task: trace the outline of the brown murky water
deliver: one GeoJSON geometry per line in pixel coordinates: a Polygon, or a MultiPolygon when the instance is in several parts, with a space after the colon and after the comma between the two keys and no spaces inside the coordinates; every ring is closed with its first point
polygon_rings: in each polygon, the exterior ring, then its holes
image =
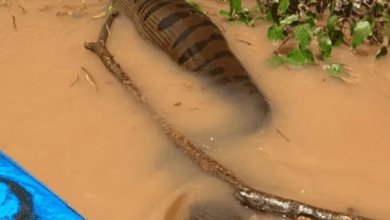
{"type": "MultiPolygon", "coordinates": [[[[171,219],[176,209],[181,211],[174,219],[186,219],[185,214],[189,204],[213,201],[223,201],[254,219],[265,219],[241,207],[230,197],[231,192],[225,184],[203,173],[175,148],[132,97],[106,70],[96,56],[83,48],[84,41],[95,41],[105,19],[92,19],[107,5],[108,1],[86,0],[88,13],[85,17],[55,16],[58,11],[66,13],[81,5],[81,1],[21,0],[0,8],[0,104],[0,149],[12,157],[88,219],[171,219]],[[81,67],[86,68],[95,79],[98,89],[88,82],[81,67]],[[11,16],[15,16],[16,30],[11,16]],[[25,9],[24,13],[18,4],[25,9]],[[70,87],[78,77],[78,81],[70,87]]],[[[334,60],[347,64],[357,77],[354,84],[347,84],[336,81],[319,67],[292,69],[283,68],[269,69],[263,61],[277,48],[266,39],[267,23],[251,28],[240,25],[228,25],[223,18],[210,14],[211,18],[224,30],[233,50],[272,101],[274,110],[272,124],[253,133],[242,132],[252,119],[250,114],[242,116],[237,113],[246,103],[232,103],[220,97],[195,77],[178,67],[164,54],[142,40],[127,18],[121,17],[114,22],[108,46],[118,61],[144,92],[148,100],[158,111],[190,137],[210,155],[225,165],[248,183],[258,189],[318,206],[339,211],[354,210],[357,214],[379,219],[390,219],[390,189],[390,113],[390,64],[388,56],[381,60],[353,55],[347,47],[334,50],[334,60]],[[245,40],[254,45],[248,45],[237,40],[245,40]],[[278,129],[289,141],[280,135],[278,129]]],[[[211,13],[229,7],[212,1],[198,1],[211,13]]],[[[248,6],[255,4],[248,0],[248,6]]]]}

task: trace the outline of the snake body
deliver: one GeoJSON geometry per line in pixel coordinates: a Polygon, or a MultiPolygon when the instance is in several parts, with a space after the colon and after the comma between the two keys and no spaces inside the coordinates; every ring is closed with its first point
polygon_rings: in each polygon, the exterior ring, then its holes
{"type": "Polygon", "coordinates": [[[209,17],[204,14],[199,12],[182,0],[117,0],[116,4],[119,11],[124,13],[130,18],[141,35],[169,55],[177,64],[198,75],[225,91],[231,96],[239,97],[239,99],[250,100],[260,110],[258,116],[256,123],[261,126],[267,119],[270,111],[270,106],[261,90],[256,86],[251,77],[237,58],[231,51],[226,40],[217,26],[213,23],[209,17]]]}
{"type": "MultiPolygon", "coordinates": [[[[198,147],[196,146],[176,128],[165,120],[161,115],[150,106],[141,93],[136,85],[132,81],[128,75],[124,72],[106,47],[106,42],[113,19],[118,15],[117,10],[111,14],[102,28],[97,42],[85,43],[85,48],[94,52],[101,60],[106,67],[126,88],[130,90],[139,102],[151,115],[159,124],[165,133],[174,144],[186,154],[203,170],[223,181],[229,184],[234,190],[234,196],[240,203],[262,214],[271,214],[277,216],[281,216],[284,218],[296,219],[303,216],[318,220],[369,220],[368,218],[353,216],[324,209],[312,206],[293,200],[280,197],[257,190],[248,186],[225,167],[209,156],[198,147]]],[[[265,115],[269,112],[269,107],[260,91],[257,90],[248,94],[260,94],[264,102],[267,109],[262,109],[265,115]]],[[[118,0],[119,3],[124,3],[129,7],[132,0],[118,0]]],[[[158,8],[152,6],[151,13],[146,12],[146,14],[153,14],[158,8]]],[[[199,215],[195,214],[192,219],[198,219],[199,215]]],[[[148,4],[159,4],[152,0],[148,4]]],[[[128,16],[133,15],[129,11],[128,16]]]]}

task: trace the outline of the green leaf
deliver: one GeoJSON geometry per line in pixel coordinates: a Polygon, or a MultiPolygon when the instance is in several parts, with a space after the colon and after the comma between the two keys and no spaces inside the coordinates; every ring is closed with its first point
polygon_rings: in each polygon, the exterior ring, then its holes
{"type": "Polygon", "coordinates": [[[365,20],[369,22],[372,27],[375,25],[376,21],[375,17],[371,16],[373,15],[368,15],[366,19],[365,20]]]}
{"type": "Polygon", "coordinates": [[[279,7],[282,13],[285,13],[287,10],[290,4],[290,0],[280,0],[279,3],[279,7]]]}
{"type": "Polygon", "coordinates": [[[310,26],[314,28],[316,24],[316,22],[317,22],[315,18],[308,16],[306,16],[305,19],[305,23],[310,24],[310,26]]]}
{"type": "Polygon", "coordinates": [[[311,17],[312,18],[317,19],[317,15],[314,13],[310,11],[307,11],[306,14],[307,17],[311,17]]]}
{"type": "Polygon", "coordinates": [[[114,5],[115,1],[114,1],[108,5],[106,9],[105,8],[106,13],[110,13],[110,12],[114,11],[114,5]]]}
{"type": "Polygon", "coordinates": [[[335,15],[331,16],[330,16],[327,21],[327,27],[329,31],[334,31],[336,27],[338,21],[338,17],[335,15]]]}
{"type": "Polygon", "coordinates": [[[385,9],[384,5],[382,4],[384,3],[380,3],[378,4],[374,4],[372,10],[371,9],[372,13],[372,14],[376,15],[377,14],[384,11],[385,9]]]}
{"type": "Polygon", "coordinates": [[[272,14],[272,12],[271,8],[267,8],[266,11],[266,20],[272,22],[277,23],[272,14]]]}
{"type": "Polygon", "coordinates": [[[306,17],[305,19],[305,23],[307,24],[311,24],[309,25],[313,28],[316,26],[317,20],[311,17],[306,17]]]}
{"type": "Polygon", "coordinates": [[[352,19],[351,19],[349,24],[350,28],[351,35],[353,35],[355,27],[356,27],[356,22],[352,19]]]}
{"type": "Polygon", "coordinates": [[[304,17],[305,21],[305,23],[311,24],[310,25],[314,28],[317,22],[317,17],[315,13],[309,11],[307,12],[306,13],[304,17]]]}
{"type": "Polygon", "coordinates": [[[185,2],[189,5],[191,6],[197,11],[201,13],[206,14],[205,8],[204,10],[199,4],[198,4],[192,1],[186,0],[185,2]]]}
{"type": "Polygon", "coordinates": [[[322,57],[325,59],[329,58],[332,50],[332,43],[331,39],[327,36],[325,32],[320,32],[320,33],[317,38],[321,52],[322,57]]]}
{"type": "Polygon", "coordinates": [[[292,49],[287,55],[287,57],[286,62],[294,66],[300,66],[314,62],[314,56],[312,52],[310,50],[306,49],[292,49]]]}
{"type": "Polygon", "coordinates": [[[256,7],[259,11],[264,12],[263,8],[264,10],[265,8],[265,7],[261,1],[260,0],[256,0],[256,7]]]}
{"type": "Polygon", "coordinates": [[[385,22],[389,22],[390,20],[390,18],[387,14],[386,16],[382,16],[382,17],[385,22]]]}
{"type": "Polygon", "coordinates": [[[240,20],[242,22],[246,24],[248,24],[249,20],[249,17],[242,14],[239,14],[240,20]]]}
{"type": "Polygon", "coordinates": [[[386,55],[387,53],[387,48],[384,46],[382,46],[380,50],[377,52],[376,57],[376,58],[380,58],[386,55]]]}
{"type": "Polygon", "coordinates": [[[299,15],[291,15],[283,19],[280,23],[282,25],[288,25],[294,22],[294,21],[298,21],[299,19],[299,15]]]}
{"type": "Polygon", "coordinates": [[[220,14],[225,17],[230,18],[231,18],[231,15],[227,12],[223,10],[220,10],[219,14],[220,14]]]}
{"type": "Polygon", "coordinates": [[[338,63],[334,63],[326,67],[327,71],[331,73],[332,77],[336,78],[340,78],[342,73],[344,69],[345,64],[338,63]]]}
{"type": "Polygon", "coordinates": [[[294,31],[295,37],[299,44],[300,49],[307,49],[310,44],[313,31],[311,26],[310,25],[310,24],[297,25],[294,31]]]}
{"type": "Polygon", "coordinates": [[[280,40],[284,38],[285,37],[285,33],[284,26],[280,25],[275,25],[271,26],[268,30],[268,37],[269,39],[274,41],[276,40],[280,40]]]}
{"type": "Polygon", "coordinates": [[[233,12],[239,13],[240,11],[241,13],[242,8],[241,7],[241,0],[230,0],[230,13],[232,16],[233,12]]]}
{"type": "Polygon", "coordinates": [[[362,44],[365,39],[372,34],[372,27],[368,21],[361,21],[357,23],[355,29],[354,27],[354,32],[353,36],[352,43],[353,48],[355,48],[361,44],[362,44]]]}
{"type": "Polygon", "coordinates": [[[250,23],[253,23],[258,20],[262,18],[264,18],[264,13],[263,15],[262,11],[257,8],[251,8],[250,10],[249,8],[248,15],[251,18],[250,21],[251,19],[250,23]]]}
{"type": "Polygon", "coordinates": [[[333,30],[335,31],[330,31],[329,34],[330,39],[331,37],[332,45],[337,47],[341,45],[343,43],[344,39],[344,33],[342,31],[338,30],[333,30]]]}
{"type": "Polygon", "coordinates": [[[266,10],[266,19],[271,22],[277,23],[277,25],[279,21],[278,20],[279,16],[278,18],[278,5],[276,4],[274,4],[266,10]]]}
{"type": "Polygon", "coordinates": [[[270,67],[276,67],[282,65],[284,62],[284,60],[280,57],[277,55],[275,55],[271,57],[266,60],[266,64],[270,67]]]}

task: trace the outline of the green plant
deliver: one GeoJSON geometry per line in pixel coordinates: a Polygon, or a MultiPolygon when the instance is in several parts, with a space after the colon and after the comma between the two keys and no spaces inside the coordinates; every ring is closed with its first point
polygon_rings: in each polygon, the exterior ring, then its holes
{"type": "Polygon", "coordinates": [[[193,1],[185,0],[186,3],[194,8],[194,9],[203,14],[207,14],[206,13],[205,9],[198,4],[193,1]]]}
{"type": "Polygon", "coordinates": [[[228,12],[224,10],[220,10],[220,14],[228,18],[230,22],[235,21],[240,21],[248,25],[252,26],[257,19],[261,18],[262,12],[261,14],[262,7],[260,4],[257,8],[250,9],[242,8],[241,4],[241,0],[230,0],[230,12],[228,12]]]}
{"type": "MultiPolygon", "coordinates": [[[[285,40],[282,44],[293,38],[299,43],[299,49],[293,49],[284,56],[277,54],[272,57],[268,60],[268,65],[275,66],[287,63],[294,66],[299,66],[317,62],[309,47],[312,38],[316,37],[322,60],[330,62],[331,55],[333,47],[337,47],[343,44],[350,45],[345,40],[345,36],[347,28],[345,24],[349,27],[351,38],[351,46],[354,50],[367,40],[374,44],[382,44],[376,55],[377,59],[386,55],[388,49],[390,33],[390,5],[389,0],[379,1],[371,1],[373,5],[363,4],[359,1],[350,0],[352,3],[352,8],[348,8],[349,3],[345,6],[345,1],[337,0],[325,1],[327,0],[267,0],[266,9],[266,20],[273,23],[268,30],[268,40],[277,41],[285,40]],[[322,26],[317,24],[317,15],[322,16],[322,13],[327,10],[331,11],[329,15],[326,19],[326,25],[322,26]],[[316,12],[312,10],[312,6],[316,6],[316,12]]],[[[331,73],[333,78],[343,79],[340,75],[344,69],[344,64],[336,63],[328,65],[327,71],[331,73]]]]}
{"type": "Polygon", "coordinates": [[[112,1],[105,9],[104,7],[104,11],[103,11],[97,15],[96,15],[91,18],[96,18],[94,19],[106,17],[107,15],[114,11],[114,7],[115,1],[112,1]]]}
{"type": "Polygon", "coordinates": [[[349,45],[354,49],[358,47],[366,41],[381,46],[376,55],[376,59],[387,55],[390,35],[390,0],[365,1],[357,0],[256,0],[257,6],[252,9],[244,9],[241,5],[241,0],[230,0],[230,12],[221,10],[220,14],[228,18],[230,22],[237,20],[249,25],[253,25],[256,20],[263,19],[272,23],[268,30],[268,39],[272,41],[284,41],[281,45],[285,44],[289,39],[294,39],[299,43],[299,48],[291,50],[284,56],[277,53],[268,60],[269,66],[278,66],[286,63],[295,66],[300,66],[318,62],[315,58],[310,46],[313,38],[316,39],[320,54],[321,60],[333,64],[328,65],[327,70],[332,73],[332,77],[341,79],[340,75],[344,68],[344,64],[334,63],[331,62],[331,56],[333,48],[345,44],[349,45]],[[329,12],[325,25],[318,25],[317,21],[317,17],[322,19],[327,9],[329,12]],[[350,44],[346,40],[347,29],[351,39],[350,44]]]}

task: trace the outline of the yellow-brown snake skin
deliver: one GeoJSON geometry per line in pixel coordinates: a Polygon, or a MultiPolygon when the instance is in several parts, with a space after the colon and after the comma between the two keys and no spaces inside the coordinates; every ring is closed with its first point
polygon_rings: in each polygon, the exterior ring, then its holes
{"type": "Polygon", "coordinates": [[[251,77],[237,58],[230,50],[224,37],[218,27],[212,22],[208,16],[199,12],[182,0],[116,0],[117,8],[131,19],[142,36],[147,39],[167,53],[176,63],[190,71],[200,76],[218,87],[220,87],[230,95],[245,100],[251,100],[259,111],[256,123],[259,127],[267,119],[270,111],[270,106],[263,94],[253,82],[251,77]]]}

